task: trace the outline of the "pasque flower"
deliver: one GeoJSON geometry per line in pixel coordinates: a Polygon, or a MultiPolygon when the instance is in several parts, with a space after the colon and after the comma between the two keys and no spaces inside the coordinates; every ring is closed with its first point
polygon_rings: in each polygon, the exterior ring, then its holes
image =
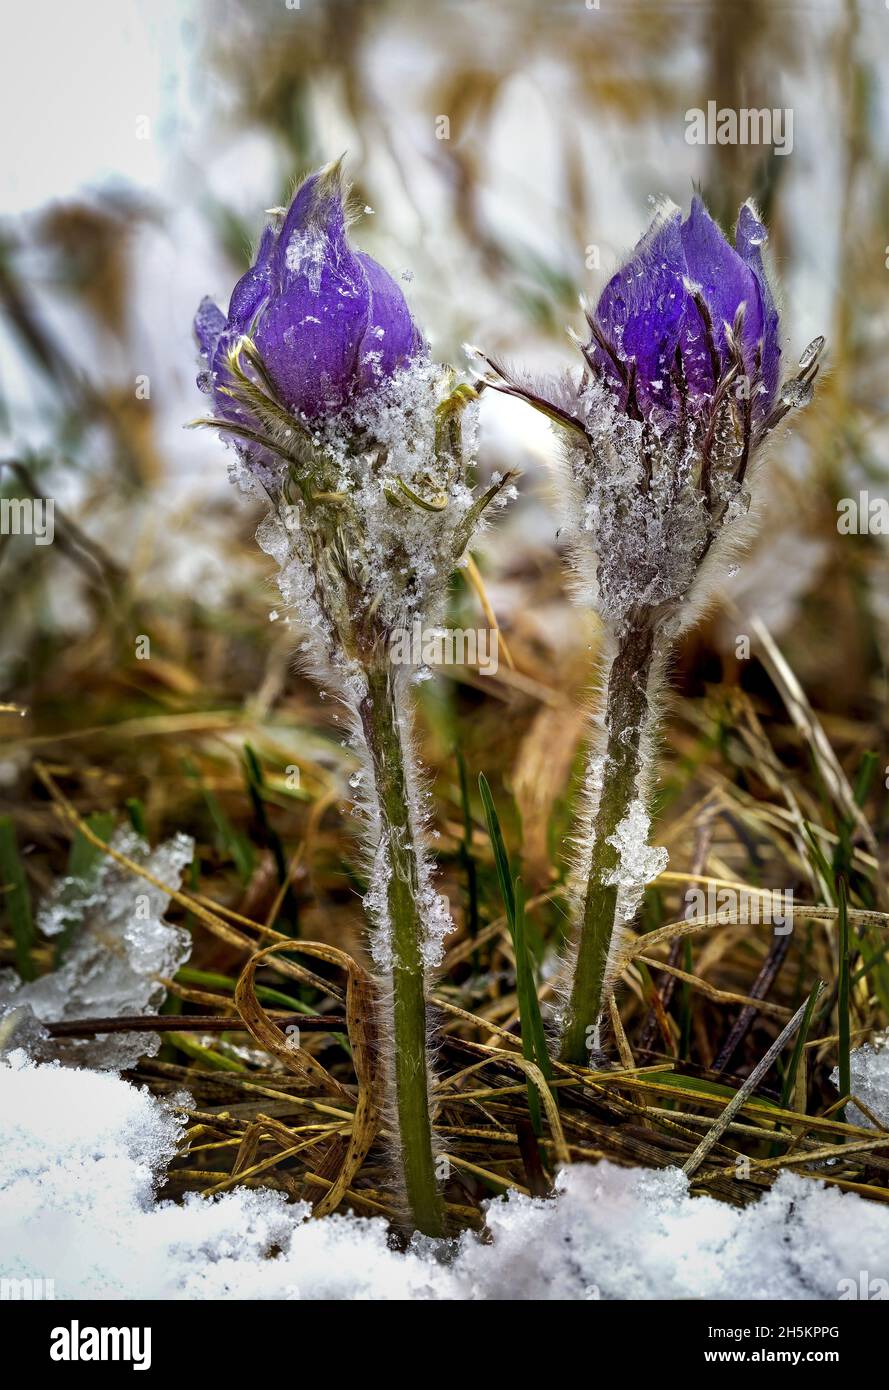
{"type": "MultiPolygon", "coordinates": [[[[378,1036],[388,1078],[397,1173],[411,1224],[430,1236],[443,1233],[430,1120],[425,991],[451,923],[445,902],[435,890],[426,845],[424,795],[412,743],[411,669],[396,658],[394,638],[415,624],[435,628],[441,616],[450,577],[507,478],[499,478],[478,497],[469,482],[475,387],[455,384],[453,372],[432,362],[399,287],[377,262],[348,244],[344,187],[338,163],[312,175],[301,185],[280,225],[264,232],[255,263],[234,289],[227,317],[205,299],[194,326],[206,366],[199,383],[212,394],[216,416],[196,423],[212,426],[236,449],[235,476],[242,486],[264,498],[270,510],[257,535],[261,546],[278,562],[281,594],[304,633],[303,654],[312,673],[346,708],[350,741],[361,765],[352,782],[364,823],[369,885],[364,904],[371,924],[371,950],[380,974],[378,1036]]],[[[350,1177],[374,1135],[364,1122],[349,1149],[350,1177]]]]}
{"type": "Polygon", "coordinates": [[[648,846],[647,792],[657,697],[670,647],[705,602],[714,575],[743,538],[755,465],[766,437],[792,408],[810,400],[823,338],[804,350],[797,372],[782,386],[778,311],[763,259],[767,232],[751,201],[741,207],[733,247],[697,197],[687,218],[672,203],[662,207],[630,258],[607,284],[594,310],[584,304],[589,337],[577,340],[584,368],[546,387],[525,381],[485,354],[490,386],[527,400],[564,429],[564,502],[579,599],[596,607],[604,623],[607,669],[577,838],[580,847],[575,876],[575,947],[562,1026],[562,1058],[579,1064],[596,1044],[600,1013],[618,972],[625,924],[632,920],[646,882],[663,869],[667,855],[648,846]]]}
{"type": "Polygon", "coordinates": [[[360,393],[373,388],[423,351],[423,340],[398,285],[375,259],[349,246],[340,169],[338,163],[308,177],[299,188],[278,230],[270,225],[263,234],[255,260],[233,291],[227,318],[210,298],[203,301],[194,322],[197,339],[209,369],[202,382],[213,394],[219,414],[238,422],[237,407],[221,389],[232,384],[225,360],[233,344],[246,334],[250,334],[276,393],[285,408],[304,420],[315,421],[336,412],[360,393]]]}
{"type": "Polygon", "coordinates": [[[591,318],[591,355],[595,365],[623,398],[624,409],[677,420],[686,404],[699,409],[713,396],[727,371],[737,366],[750,381],[756,414],[761,417],[772,405],[777,390],[780,356],[777,312],[760,253],[767,234],[752,204],[741,207],[733,249],[700,200],[695,196],[689,216],[683,221],[679,208],[669,208],[657,219],[626,265],[608,283],[591,318]]]}

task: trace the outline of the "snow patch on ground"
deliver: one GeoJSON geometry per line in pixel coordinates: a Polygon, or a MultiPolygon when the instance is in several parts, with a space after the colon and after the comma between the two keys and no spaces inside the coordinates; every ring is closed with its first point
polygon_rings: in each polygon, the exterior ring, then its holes
{"type": "Polygon", "coordinates": [[[181,1131],[181,1122],[162,1102],[110,1073],[35,1064],[19,1051],[0,1066],[0,1277],[53,1278],[57,1297],[111,1298],[382,1299],[837,1299],[841,1279],[889,1278],[889,1210],[787,1173],[758,1202],[741,1211],[705,1197],[690,1198],[679,1170],[622,1169],[607,1163],[575,1166],[560,1175],[558,1199],[546,1202],[517,1196],[488,1204],[489,1245],[469,1233],[453,1244],[417,1240],[407,1255],[388,1249],[385,1221],[339,1216],[313,1221],[305,1204],[289,1204],[281,1194],[240,1190],[208,1200],[192,1194],[182,1205],[156,1199],[156,1191],[181,1131]]]}

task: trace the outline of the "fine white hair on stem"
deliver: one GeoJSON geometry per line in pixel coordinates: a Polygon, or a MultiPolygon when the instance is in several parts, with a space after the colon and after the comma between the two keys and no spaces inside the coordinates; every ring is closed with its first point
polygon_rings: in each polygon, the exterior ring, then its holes
{"type": "MultiPolygon", "coordinates": [[[[659,374],[640,382],[638,360],[624,351],[623,335],[633,318],[620,321],[611,340],[590,306],[585,306],[591,340],[579,343],[585,367],[555,383],[531,381],[481,353],[474,354],[486,367],[485,384],[529,403],[549,417],[562,434],[561,497],[573,596],[599,614],[603,629],[599,690],[573,840],[572,935],[562,981],[561,1060],[581,1065],[600,1044],[600,1018],[621,959],[623,943],[646,887],[666,866],[666,851],[650,847],[648,804],[654,773],[657,715],[669,656],[680,634],[700,617],[720,576],[751,535],[751,486],[765,440],[791,409],[810,399],[823,339],[812,343],[777,398],[766,389],[762,342],[746,356],[742,339],[747,306],[739,304],[733,323],[714,326],[701,287],[685,279],[684,291],[698,311],[706,359],[682,339],[670,360],[655,352],[659,374]],[[709,361],[710,390],[691,385],[688,366],[699,376],[700,360],[709,361]]],[[[649,234],[629,296],[632,301],[646,272],[656,281],[659,259],[645,271],[648,244],[661,228],[662,216],[649,234]]],[[[634,332],[646,323],[644,308],[634,332]]]]}
{"type": "Polygon", "coordinates": [[[380,1011],[377,1030],[385,1072],[394,1179],[411,1223],[428,1236],[444,1233],[437,1187],[438,1146],[431,1132],[432,1057],[426,994],[452,924],[446,902],[435,889],[427,841],[429,799],[415,748],[411,685],[421,674],[395,654],[393,639],[416,623],[434,629],[443,614],[450,577],[484,524],[487,505],[507,497],[509,477],[498,478],[480,495],[469,481],[475,448],[477,390],[453,385],[453,376],[422,357],[309,433],[295,421],[291,431],[280,406],[264,394],[265,376],[252,344],[247,339],[231,354],[230,367],[245,404],[268,430],[261,438],[232,435],[240,462],[238,482],[265,497],[270,509],[258,532],[259,545],[276,560],[281,598],[304,632],[300,658],[306,671],[345,708],[349,743],[360,763],[350,782],[359,819],[368,887],[364,898],[380,1011]],[[241,365],[242,352],[258,381],[241,365]]]}

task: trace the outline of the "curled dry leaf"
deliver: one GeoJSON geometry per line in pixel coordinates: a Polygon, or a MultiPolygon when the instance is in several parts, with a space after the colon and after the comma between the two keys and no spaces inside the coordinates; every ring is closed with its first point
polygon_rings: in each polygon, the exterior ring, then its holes
{"type": "Polygon", "coordinates": [[[368,973],[346,953],[321,943],[282,941],[255,953],[243,968],[235,993],[235,1001],[242,1020],[256,1041],[292,1071],[322,1087],[330,1094],[353,1103],[354,1097],[305,1050],[288,1043],[281,1031],[257,1002],[254,985],[256,969],[268,957],[282,950],[299,951],[343,969],[347,977],[346,1000],[346,1020],[358,1087],[351,1135],[338,1175],[314,1210],[315,1216],[324,1216],[336,1209],[362,1165],[379,1129],[383,1107],[384,1081],[376,1032],[376,1012],[373,981],[368,973]]]}

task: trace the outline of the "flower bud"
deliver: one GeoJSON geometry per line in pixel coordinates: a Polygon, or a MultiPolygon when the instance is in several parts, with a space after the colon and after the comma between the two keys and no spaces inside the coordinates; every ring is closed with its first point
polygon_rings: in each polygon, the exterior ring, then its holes
{"type": "Polygon", "coordinates": [[[627,413],[660,416],[662,422],[681,413],[684,401],[697,409],[709,403],[733,364],[747,375],[756,417],[766,416],[775,401],[780,369],[778,315],[762,261],[761,249],[768,235],[751,201],[741,206],[733,248],[698,196],[694,198],[686,221],[672,203],[665,206],[626,263],[607,284],[589,321],[592,335],[588,351],[591,363],[602,371],[621,398],[627,413]]]}
{"type": "Polygon", "coordinates": [[[204,299],[195,320],[195,332],[208,368],[200,383],[213,394],[216,411],[223,417],[243,424],[246,416],[227,393],[231,380],[226,363],[229,351],[242,335],[250,335],[279,401],[295,417],[314,422],[335,414],[362,392],[372,389],[424,351],[424,342],[398,285],[371,256],[352,250],[347,237],[342,176],[338,162],[310,176],[299,187],[279,229],[266,227],[254,263],[234,288],[227,319],[212,301],[204,299]]]}

